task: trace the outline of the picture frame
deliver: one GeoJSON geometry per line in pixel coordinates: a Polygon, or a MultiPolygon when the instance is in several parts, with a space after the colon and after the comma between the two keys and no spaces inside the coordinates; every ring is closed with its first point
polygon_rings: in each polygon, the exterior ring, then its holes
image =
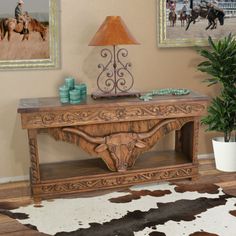
{"type": "MultiPolygon", "coordinates": [[[[176,22],[174,26],[171,26],[169,18],[170,11],[171,11],[169,6],[170,0],[157,0],[157,14],[158,12],[157,21],[157,43],[158,47],[179,47],[202,46],[208,46],[208,37],[211,36],[215,40],[228,35],[230,32],[235,35],[236,31],[236,1],[226,2],[218,1],[217,9],[223,10],[225,15],[223,25],[221,25],[220,19],[216,18],[216,28],[212,29],[210,28],[206,30],[209,24],[208,19],[199,16],[196,20],[194,25],[192,21],[186,31],[187,25],[187,21],[181,28],[180,13],[182,8],[187,2],[188,11],[188,15],[191,16],[192,14],[192,8],[198,6],[203,3],[199,0],[174,0],[176,5],[175,9],[176,15],[176,22]],[[191,3],[194,6],[190,6],[191,3]]],[[[214,1],[208,0],[206,1],[210,4],[214,1]]]]}
{"type": "MultiPolygon", "coordinates": [[[[0,30],[0,38],[3,31],[6,33],[4,38],[0,42],[0,70],[33,69],[55,69],[59,67],[60,60],[59,55],[59,18],[58,13],[59,5],[58,0],[23,0],[23,6],[27,11],[28,16],[27,24],[24,22],[21,23],[27,25],[28,34],[28,39],[22,40],[27,34],[21,33],[12,32],[9,41],[8,38],[8,20],[4,21],[4,29],[0,30]],[[43,37],[41,32],[32,28],[31,20],[36,18],[36,23],[38,22],[47,30],[43,37]]],[[[13,16],[15,8],[19,1],[15,0],[7,0],[9,1],[0,0],[2,3],[0,13],[1,20],[5,19],[9,19],[17,22],[16,25],[20,22],[13,16]],[[10,6],[6,4],[12,4],[10,6]]]]}

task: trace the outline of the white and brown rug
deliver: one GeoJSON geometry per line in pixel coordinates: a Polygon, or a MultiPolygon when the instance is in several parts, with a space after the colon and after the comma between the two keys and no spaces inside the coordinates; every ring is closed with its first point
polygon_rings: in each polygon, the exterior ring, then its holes
{"type": "Polygon", "coordinates": [[[161,183],[149,185],[136,186],[121,192],[114,192],[92,197],[81,197],[70,199],[56,199],[52,201],[43,201],[40,206],[31,205],[13,210],[1,212],[2,213],[17,218],[19,222],[30,227],[35,226],[35,229],[46,234],[60,236],[166,236],[236,236],[236,197],[228,195],[215,185],[201,185],[197,184],[185,185],[177,185],[166,183],[161,183]]]}

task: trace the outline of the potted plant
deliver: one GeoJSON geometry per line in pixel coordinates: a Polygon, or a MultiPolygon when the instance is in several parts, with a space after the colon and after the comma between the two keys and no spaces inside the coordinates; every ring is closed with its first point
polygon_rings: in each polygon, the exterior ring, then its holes
{"type": "Polygon", "coordinates": [[[213,147],[216,164],[216,169],[224,171],[236,171],[236,99],[236,40],[230,33],[228,36],[215,42],[214,43],[211,37],[208,38],[210,48],[203,48],[199,50],[200,55],[207,59],[198,65],[199,70],[210,75],[210,77],[204,81],[208,82],[208,86],[219,84],[221,89],[219,96],[214,97],[208,109],[208,115],[202,119],[201,123],[208,126],[207,130],[212,131],[218,131],[223,133],[225,137],[217,137],[213,139],[213,147]]]}

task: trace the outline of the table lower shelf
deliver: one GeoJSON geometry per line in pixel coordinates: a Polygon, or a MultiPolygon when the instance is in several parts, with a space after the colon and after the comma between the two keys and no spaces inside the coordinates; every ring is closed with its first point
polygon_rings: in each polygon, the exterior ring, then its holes
{"type": "Polygon", "coordinates": [[[92,191],[96,190],[116,188],[138,184],[152,182],[164,181],[176,179],[189,178],[195,178],[197,175],[197,165],[192,163],[192,161],[182,153],[178,153],[173,151],[167,151],[163,152],[148,152],[141,155],[131,170],[122,172],[113,172],[109,171],[103,161],[99,158],[85,160],[56,163],[42,164],[40,166],[40,170],[41,182],[32,185],[33,194],[35,198],[46,198],[64,195],[70,193],[74,193],[92,191]]]}

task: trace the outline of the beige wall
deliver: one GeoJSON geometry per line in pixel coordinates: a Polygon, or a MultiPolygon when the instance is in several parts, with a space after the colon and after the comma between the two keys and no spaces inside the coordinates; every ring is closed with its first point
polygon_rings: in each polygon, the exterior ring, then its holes
{"type": "MultiPolygon", "coordinates": [[[[87,82],[90,93],[95,85],[95,78],[97,74],[98,53],[98,49],[87,46],[90,40],[107,15],[119,15],[123,18],[133,35],[141,42],[141,46],[133,46],[127,47],[129,50],[129,58],[133,65],[133,73],[135,77],[135,87],[142,91],[147,91],[154,88],[173,87],[183,87],[201,92],[210,95],[214,95],[214,88],[208,88],[201,82],[203,75],[196,70],[196,66],[199,62],[200,58],[192,48],[182,48],[158,49],[156,42],[157,32],[156,25],[157,12],[156,0],[61,0],[60,12],[61,24],[61,68],[57,70],[44,70],[4,71],[0,72],[0,80],[1,84],[0,101],[0,148],[1,152],[0,159],[0,178],[7,177],[28,175],[29,160],[26,131],[21,129],[20,122],[20,117],[16,112],[19,99],[25,97],[39,97],[56,96],[59,84],[62,83],[64,77],[70,75],[74,76],[80,81],[87,82]]],[[[57,143],[49,137],[44,136],[39,138],[39,144],[41,145],[40,152],[43,161],[63,160],[85,155],[78,148],[66,143],[57,143]]],[[[205,134],[202,128],[200,132],[199,149],[199,154],[211,153],[210,134],[205,134]]]]}

